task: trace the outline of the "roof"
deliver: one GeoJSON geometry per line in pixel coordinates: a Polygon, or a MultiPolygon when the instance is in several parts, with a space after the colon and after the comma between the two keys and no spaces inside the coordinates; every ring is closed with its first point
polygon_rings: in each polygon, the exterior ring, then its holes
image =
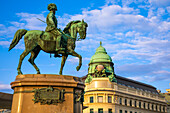
{"type": "Polygon", "coordinates": [[[108,63],[112,62],[112,61],[111,57],[107,54],[106,49],[102,46],[102,42],[100,42],[100,45],[96,50],[95,54],[92,56],[89,64],[93,63],[102,62],[110,62],[108,63]]]}
{"type": "Polygon", "coordinates": [[[11,109],[12,104],[12,100],[13,96],[12,94],[4,93],[0,92],[0,109],[11,109]]]}
{"type": "Polygon", "coordinates": [[[167,102],[167,104],[169,104],[170,106],[170,94],[166,93],[160,93],[160,95],[164,96],[167,102]]]}
{"type": "Polygon", "coordinates": [[[136,89],[140,89],[146,91],[154,92],[154,93],[158,94],[157,90],[155,89],[157,88],[151,85],[147,84],[137,81],[131,79],[116,75],[117,83],[123,85],[136,88],[136,89]]]}
{"type": "MultiPolygon", "coordinates": [[[[116,75],[115,78],[116,76],[117,82],[117,83],[125,86],[134,88],[143,90],[144,91],[149,91],[153,93],[158,94],[157,89],[156,91],[156,87],[155,87],[151,85],[150,85],[137,81],[131,79],[116,75]]],[[[83,81],[84,82],[87,76],[88,75],[81,77],[83,81]]]]}

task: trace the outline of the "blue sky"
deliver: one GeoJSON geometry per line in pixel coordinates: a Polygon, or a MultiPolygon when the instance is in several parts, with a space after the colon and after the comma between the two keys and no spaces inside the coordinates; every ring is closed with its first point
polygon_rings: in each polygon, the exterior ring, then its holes
{"type": "MultiPolygon", "coordinates": [[[[8,0],[4,1],[0,0],[0,7],[1,14],[0,23],[0,77],[0,92],[12,93],[12,91],[9,84],[14,81],[18,71],[16,70],[19,60],[19,56],[24,50],[24,39],[20,40],[19,44],[12,50],[8,53],[8,47],[12,40],[15,33],[18,29],[37,30],[45,30],[46,25],[35,18],[39,18],[45,21],[46,17],[48,13],[47,6],[50,3],[54,3],[57,5],[58,9],[56,16],[58,20],[58,27],[63,29],[68,22],[72,20],[79,20],[84,19],[88,24],[87,36],[85,40],[76,42],[76,52],[82,55],[83,59],[83,65],[79,72],[75,71],[78,64],[78,59],[70,56],[69,57],[64,68],[63,75],[71,75],[81,77],[87,74],[88,70],[88,64],[97,47],[99,46],[99,42],[102,41],[103,45],[106,49],[108,54],[111,56],[115,66],[115,73],[120,76],[126,77],[132,79],[155,86],[155,87],[165,93],[165,89],[169,88],[170,78],[170,6],[170,0],[73,0],[75,1],[67,0],[42,0],[44,1],[32,0],[27,1],[19,0],[8,0]]],[[[40,69],[41,73],[48,74],[58,74],[61,62],[61,58],[50,58],[50,55],[41,51],[39,55],[35,61],[40,69]]],[[[29,55],[23,60],[22,70],[24,74],[37,73],[28,61],[29,55]]]]}

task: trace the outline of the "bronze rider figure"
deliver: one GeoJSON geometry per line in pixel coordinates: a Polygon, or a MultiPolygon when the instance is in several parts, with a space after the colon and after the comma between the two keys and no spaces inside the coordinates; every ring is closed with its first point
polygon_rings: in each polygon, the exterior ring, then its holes
{"type": "MultiPolygon", "coordinates": [[[[64,51],[65,49],[66,48],[62,48],[61,42],[62,38],[62,34],[57,27],[57,20],[55,16],[55,12],[57,11],[57,7],[54,3],[50,3],[52,4],[49,4],[47,9],[51,12],[47,15],[46,21],[47,25],[45,32],[46,30],[46,32],[50,32],[54,35],[56,42],[56,52],[60,52],[58,51],[64,51]]],[[[55,56],[56,57],[61,57],[56,53],[55,56]]]]}

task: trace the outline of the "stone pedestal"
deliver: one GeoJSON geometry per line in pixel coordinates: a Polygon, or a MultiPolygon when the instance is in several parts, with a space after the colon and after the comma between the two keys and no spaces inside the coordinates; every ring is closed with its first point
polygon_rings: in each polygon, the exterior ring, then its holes
{"type": "MultiPolygon", "coordinates": [[[[12,106],[12,113],[81,113],[82,111],[82,102],[80,98],[81,95],[84,91],[84,85],[78,77],[63,75],[41,74],[27,74],[25,75],[18,75],[15,80],[15,81],[11,83],[11,86],[14,90],[12,106]],[[55,90],[61,91],[60,96],[63,94],[63,101],[58,100],[58,103],[54,103],[54,102],[49,100],[46,102],[40,102],[43,100],[34,101],[36,97],[37,96],[35,91],[40,91],[42,88],[45,91],[50,92],[50,94],[51,95],[52,94],[52,96],[47,97],[47,99],[51,98],[55,98],[55,95],[57,99],[57,95],[52,92],[55,90]],[[51,89],[50,90],[50,91],[47,90],[51,89]]],[[[44,95],[44,93],[42,93],[39,97],[44,99],[44,95]]],[[[46,93],[45,95],[48,95],[49,93],[46,93]]]]}

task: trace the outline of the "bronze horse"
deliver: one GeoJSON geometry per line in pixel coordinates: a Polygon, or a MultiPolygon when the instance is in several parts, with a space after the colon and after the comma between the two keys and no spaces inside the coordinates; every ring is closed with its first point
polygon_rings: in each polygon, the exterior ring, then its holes
{"type": "Polygon", "coordinates": [[[42,50],[47,53],[53,54],[57,54],[62,55],[62,59],[61,66],[59,74],[61,75],[65,64],[66,58],[67,60],[68,55],[71,55],[79,58],[79,64],[76,68],[78,72],[81,67],[82,63],[82,59],[81,55],[80,55],[74,51],[75,47],[75,42],[79,40],[87,38],[86,37],[86,30],[88,26],[86,22],[77,20],[79,21],[72,21],[67,24],[63,31],[59,31],[62,35],[62,43],[61,45],[67,50],[57,52],[55,51],[56,43],[54,39],[54,35],[49,32],[47,32],[36,30],[32,30],[28,31],[24,29],[20,29],[16,32],[13,40],[11,44],[10,43],[9,51],[17,45],[19,41],[22,37],[24,35],[25,48],[24,52],[20,55],[20,58],[19,63],[17,68],[18,74],[22,74],[21,67],[23,59],[30,53],[31,53],[31,55],[28,61],[31,63],[36,70],[38,75],[39,73],[40,75],[40,71],[36,64],[34,62],[35,59],[38,55],[40,51],[41,50],[42,50]],[[79,34],[80,38],[78,40],[77,37],[78,37],[77,34],[79,34]]]}

